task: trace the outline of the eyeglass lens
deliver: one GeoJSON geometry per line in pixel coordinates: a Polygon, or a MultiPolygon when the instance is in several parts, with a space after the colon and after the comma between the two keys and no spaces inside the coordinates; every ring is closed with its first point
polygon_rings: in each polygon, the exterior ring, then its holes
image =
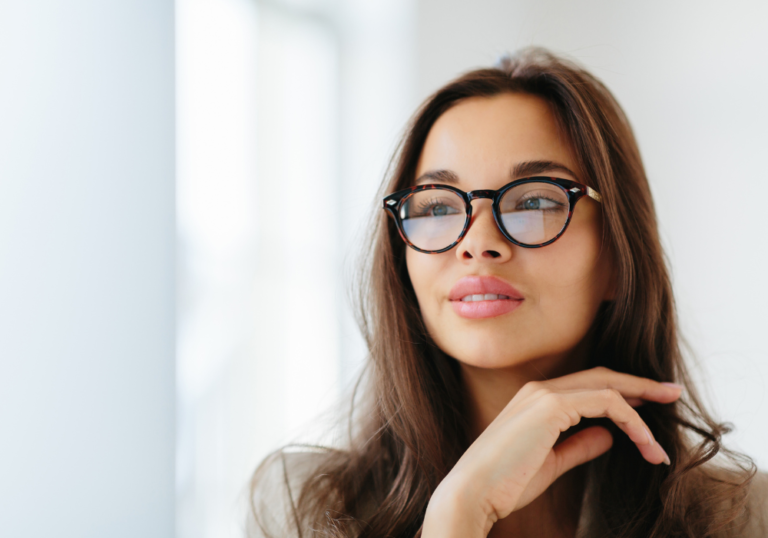
{"type": "MultiPolygon", "coordinates": [[[[501,222],[506,233],[520,243],[528,245],[538,245],[555,238],[563,229],[568,219],[569,207],[569,198],[564,188],[545,182],[528,182],[514,187],[506,191],[499,203],[501,222]]],[[[447,189],[436,188],[417,192],[409,196],[401,206],[400,213],[404,234],[412,244],[422,250],[433,251],[444,249],[456,241],[465,225],[467,216],[464,200],[456,193],[447,189]]]]}

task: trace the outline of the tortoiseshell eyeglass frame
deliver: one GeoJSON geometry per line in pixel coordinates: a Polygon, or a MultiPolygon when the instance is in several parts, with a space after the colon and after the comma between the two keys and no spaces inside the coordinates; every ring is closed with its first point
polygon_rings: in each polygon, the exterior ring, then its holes
{"type": "Polygon", "coordinates": [[[513,181],[496,190],[477,190],[466,192],[452,186],[444,184],[426,184],[414,186],[398,191],[387,196],[383,200],[383,207],[389,216],[394,218],[400,236],[408,246],[419,252],[430,254],[436,254],[448,251],[457,245],[464,237],[468,231],[472,215],[472,199],[492,199],[492,213],[497,226],[506,239],[516,245],[526,248],[541,248],[554,242],[564,234],[570,223],[576,204],[582,197],[586,196],[601,204],[602,196],[592,188],[580,183],[571,180],[553,177],[541,176],[534,176],[513,181]],[[506,232],[501,222],[500,199],[510,189],[523,184],[532,182],[542,182],[556,185],[563,189],[568,196],[569,204],[569,211],[567,219],[561,231],[551,240],[538,244],[527,244],[519,242],[506,232]],[[442,249],[433,251],[421,249],[410,242],[406,236],[400,214],[400,210],[404,202],[412,195],[418,192],[432,189],[442,189],[451,191],[457,194],[464,200],[466,208],[466,217],[464,225],[456,241],[442,249]]]}

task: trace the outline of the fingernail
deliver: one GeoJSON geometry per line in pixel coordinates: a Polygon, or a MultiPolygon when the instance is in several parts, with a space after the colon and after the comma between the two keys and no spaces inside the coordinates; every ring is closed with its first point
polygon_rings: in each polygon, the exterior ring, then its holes
{"type": "Polygon", "coordinates": [[[683,388],[683,386],[675,383],[666,382],[662,382],[661,384],[669,387],[682,390],[683,388]]]}
{"type": "Polygon", "coordinates": [[[644,429],[649,441],[649,445],[653,446],[654,442],[652,437],[649,431],[645,426],[644,429]]]}
{"type": "Polygon", "coordinates": [[[669,466],[671,463],[670,459],[665,450],[657,443],[657,444],[664,455],[664,463],[669,466]]]}

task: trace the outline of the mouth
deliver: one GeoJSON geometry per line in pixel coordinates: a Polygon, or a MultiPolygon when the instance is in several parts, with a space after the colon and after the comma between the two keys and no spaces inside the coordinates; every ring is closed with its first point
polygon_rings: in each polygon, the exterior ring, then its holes
{"type": "Polygon", "coordinates": [[[456,282],[449,294],[448,298],[454,311],[461,317],[469,319],[476,319],[494,317],[511,312],[521,306],[525,297],[511,285],[499,277],[491,276],[472,275],[463,278],[456,282]]]}

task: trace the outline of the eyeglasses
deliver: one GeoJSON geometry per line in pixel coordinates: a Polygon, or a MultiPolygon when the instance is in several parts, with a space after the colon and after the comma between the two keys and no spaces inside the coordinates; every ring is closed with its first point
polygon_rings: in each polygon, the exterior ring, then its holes
{"type": "Polygon", "coordinates": [[[601,195],[590,187],[570,180],[551,177],[531,177],[513,181],[496,190],[476,190],[468,192],[443,184],[424,184],[400,190],[383,198],[383,207],[394,220],[399,232],[406,244],[419,252],[436,254],[449,250],[459,243],[467,233],[472,215],[472,200],[484,198],[492,200],[492,213],[499,230],[511,242],[524,248],[538,248],[551,244],[563,235],[569,224],[576,204],[582,197],[587,196],[598,202],[602,201],[601,195]]]}

